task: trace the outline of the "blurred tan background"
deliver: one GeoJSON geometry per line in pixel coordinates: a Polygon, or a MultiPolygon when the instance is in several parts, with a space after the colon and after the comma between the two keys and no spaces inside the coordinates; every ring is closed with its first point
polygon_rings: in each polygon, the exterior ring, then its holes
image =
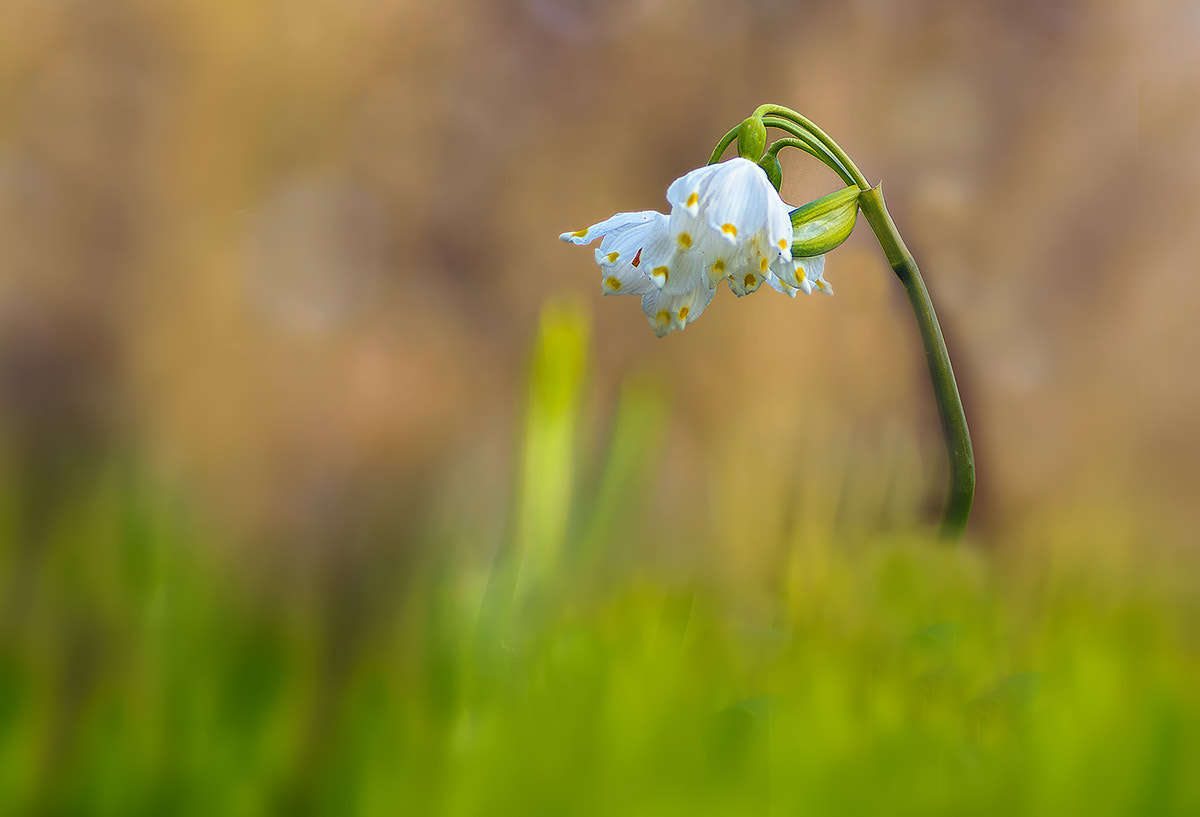
{"type": "MultiPolygon", "coordinates": [[[[110,2],[7,0],[0,25],[0,436],[33,501],[116,453],[135,452],[167,479],[206,497],[211,514],[232,525],[301,544],[367,519],[402,518],[418,511],[437,485],[459,485],[464,514],[503,515],[530,339],[545,300],[574,294],[594,316],[595,412],[602,418],[628,372],[661,379],[674,398],[659,499],[682,508],[700,496],[671,486],[705,483],[707,502],[754,502],[757,480],[785,478],[800,460],[882,462],[897,451],[922,467],[901,477],[923,512],[937,507],[943,456],[920,348],[906,304],[865,224],[827,262],[835,298],[720,295],[688,331],[657,341],[633,299],[602,298],[590,255],[555,238],[621,210],[662,208],[672,179],[705,161],[715,140],[762,101],[790,105],[822,124],[884,189],[939,308],[976,439],[980,486],[976,531],[1002,533],[1070,506],[1105,520],[1152,519],[1157,533],[1186,542],[1197,521],[1200,395],[1193,354],[1200,344],[1194,184],[1200,180],[1200,14],[1192,7],[1115,2],[687,2],[676,0],[110,2]]],[[[804,156],[785,153],[784,198],[797,205],[834,188],[836,179],[804,156]]]]}

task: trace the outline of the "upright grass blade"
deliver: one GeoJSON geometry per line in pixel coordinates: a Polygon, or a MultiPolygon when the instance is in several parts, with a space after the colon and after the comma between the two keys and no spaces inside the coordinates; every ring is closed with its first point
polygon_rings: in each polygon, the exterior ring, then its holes
{"type": "Polygon", "coordinates": [[[479,614],[475,637],[477,651],[491,652],[504,638],[513,601],[539,584],[556,566],[566,537],[576,476],[576,461],[581,403],[586,377],[590,327],[581,307],[573,303],[552,303],[543,310],[531,359],[514,512],[510,535],[500,543],[495,555],[479,614]]]}
{"type": "Polygon", "coordinates": [[[580,410],[586,376],[589,341],[588,321],[581,307],[574,303],[552,303],[544,310],[531,363],[514,532],[516,547],[520,554],[521,567],[517,591],[528,583],[535,583],[550,572],[557,562],[566,536],[576,478],[580,410]]]}

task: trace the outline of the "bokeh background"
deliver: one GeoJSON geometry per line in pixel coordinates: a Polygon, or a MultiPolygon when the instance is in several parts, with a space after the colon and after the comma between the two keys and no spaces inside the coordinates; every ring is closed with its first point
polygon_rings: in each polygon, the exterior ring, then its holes
{"type": "MultiPolygon", "coordinates": [[[[884,189],[937,304],[974,433],[980,483],[970,547],[1022,553],[1061,533],[1084,553],[1101,538],[1131,552],[1193,564],[1200,488],[1200,283],[1194,255],[1200,158],[1200,17],[1194,4],[1073,0],[964,3],[941,0],[857,0],[842,3],[688,0],[299,0],[254,2],[6,0],[0,21],[0,413],[9,621],[22,620],[47,553],[89,552],[83,508],[132,479],[154,508],[186,509],[188,548],[218,553],[216,576],[272,599],[297,583],[336,635],[377,614],[370,588],[387,571],[400,598],[430,561],[471,561],[476,601],[503,532],[530,526],[529,483],[541,479],[545,507],[609,484],[540,467],[529,372],[559,365],[581,384],[563,388],[579,417],[557,432],[576,442],[567,464],[603,463],[624,405],[646,421],[635,443],[653,454],[636,501],[596,510],[637,524],[589,529],[594,561],[613,574],[666,564],[761,588],[776,574],[779,524],[820,517],[842,532],[921,531],[941,503],[944,455],[912,316],[865,224],[827,260],[835,297],[784,298],[766,290],[742,301],[725,291],[688,331],[656,340],[634,299],[602,298],[590,255],[555,238],[620,210],[663,209],[669,181],[704,162],[718,138],[762,101],[789,105],[819,122],[884,189]],[[561,331],[566,363],[529,356],[561,331]]],[[[784,199],[797,206],[840,185],[808,156],[784,152],[784,199]]],[[[69,659],[104,667],[105,646],[69,659]]]]}
{"type": "MultiPolygon", "coordinates": [[[[655,373],[676,397],[672,433],[690,458],[799,456],[797,428],[813,424],[849,445],[870,448],[891,434],[919,432],[924,484],[936,505],[940,452],[921,359],[903,299],[865,228],[829,261],[836,299],[721,298],[692,332],[657,343],[631,300],[601,300],[587,254],[557,243],[554,236],[621,210],[663,207],[667,183],[704,160],[718,137],[762,100],[802,109],[843,143],[872,180],[885,180],[889,201],[938,302],[978,445],[981,533],[1074,503],[1151,506],[1160,521],[1187,532],[1194,524],[1200,394],[1189,355],[1200,346],[1200,284],[1191,271],[1198,82],[1195,10],[1105,2],[1008,3],[556,2],[44,3],[7,3],[0,60],[3,430],[31,460],[76,470],[98,445],[135,445],[169,474],[211,492],[215,512],[242,523],[320,527],[357,514],[363,486],[386,474],[418,490],[437,471],[477,455],[502,479],[509,433],[535,317],[546,298],[575,293],[594,317],[600,391],[634,367],[655,373]]],[[[797,205],[833,188],[836,180],[804,156],[786,154],[785,197],[797,205]]]]}

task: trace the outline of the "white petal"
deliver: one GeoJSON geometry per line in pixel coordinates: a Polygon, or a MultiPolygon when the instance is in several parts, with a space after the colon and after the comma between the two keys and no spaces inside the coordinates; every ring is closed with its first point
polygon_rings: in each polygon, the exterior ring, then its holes
{"type": "Polygon", "coordinates": [[[737,158],[717,166],[726,168],[721,174],[714,176],[706,191],[702,203],[706,220],[712,229],[721,233],[729,243],[741,243],[767,226],[768,203],[778,195],[760,167],[749,160],[737,158]]]}
{"type": "Polygon", "coordinates": [[[752,293],[760,287],[769,273],[763,274],[756,270],[751,270],[746,267],[742,267],[730,275],[728,279],[730,288],[739,298],[752,293]]]}
{"type": "Polygon", "coordinates": [[[622,263],[630,263],[647,241],[662,231],[667,229],[668,219],[666,215],[653,211],[647,211],[651,217],[645,221],[612,229],[606,234],[595,252],[596,262],[602,266],[611,266],[622,263]]]}
{"type": "Polygon", "coordinates": [[[659,288],[666,286],[677,271],[676,257],[677,241],[668,228],[654,231],[643,246],[640,261],[640,267],[659,288]]]}
{"type": "Polygon", "coordinates": [[[787,206],[777,194],[768,199],[768,213],[767,236],[768,242],[780,259],[791,260],[791,245],[793,238],[793,231],[787,206]]]}
{"type": "Polygon", "coordinates": [[[707,289],[712,287],[705,260],[700,254],[681,254],[677,256],[670,281],[663,288],[665,293],[674,295],[701,288],[707,289]]]}
{"type": "Polygon", "coordinates": [[[657,291],[658,287],[640,267],[636,267],[629,263],[620,263],[609,267],[602,267],[601,289],[604,295],[630,294],[637,295],[643,295],[652,291],[657,291]]]}
{"type": "Polygon", "coordinates": [[[804,276],[810,280],[816,280],[822,278],[825,265],[825,255],[814,256],[796,259],[798,267],[804,270],[804,276]]]}
{"type": "MultiPolygon", "coordinates": [[[[720,251],[714,254],[713,260],[708,267],[710,281],[715,285],[723,278],[732,280],[735,276],[740,280],[744,280],[746,273],[754,273],[757,278],[759,266],[758,254],[753,240],[736,247],[730,246],[724,239],[718,238],[719,247],[720,251]]],[[[732,283],[730,289],[738,290],[732,283]]]]}
{"type": "Polygon", "coordinates": [[[710,235],[710,231],[705,221],[691,213],[687,208],[679,206],[673,206],[669,219],[669,228],[672,235],[676,237],[676,245],[685,249],[691,249],[710,235]]]}
{"type": "Polygon", "coordinates": [[[653,212],[653,217],[648,221],[617,229],[607,235],[595,252],[596,260],[602,269],[602,292],[607,295],[624,294],[643,295],[658,288],[650,278],[641,263],[642,251],[645,244],[668,234],[668,218],[663,214],[653,212]]]}
{"type": "Polygon", "coordinates": [[[611,232],[651,221],[654,217],[664,215],[655,211],[627,212],[618,213],[607,219],[582,230],[562,233],[559,238],[564,241],[579,245],[585,245],[611,232]]]}
{"type": "Polygon", "coordinates": [[[825,264],[825,255],[799,259],[796,274],[798,280],[804,274],[799,283],[802,289],[808,294],[815,288],[827,294],[833,295],[833,288],[824,280],[823,275],[825,264]]]}
{"type": "Polygon", "coordinates": [[[735,264],[730,269],[728,275],[731,290],[740,297],[754,292],[772,276],[771,262],[777,258],[769,249],[763,246],[764,242],[762,234],[755,236],[735,253],[735,264]]]}
{"type": "Polygon", "coordinates": [[[798,287],[790,285],[782,281],[774,274],[769,274],[767,280],[767,284],[775,290],[794,299],[800,290],[798,287]]]}
{"type": "Polygon", "coordinates": [[[791,258],[790,253],[786,259],[775,257],[770,265],[771,273],[784,284],[793,288],[800,288],[800,282],[804,277],[804,272],[799,262],[791,258]]]}
{"type": "Polygon", "coordinates": [[[601,281],[601,291],[603,295],[644,295],[658,289],[648,277],[636,270],[618,272],[606,271],[601,281]]]}
{"type": "Polygon", "coordinates": [[[715,290],[706,285],[702,285],[686,292],[675,294],[659,291],[653,292],[643,297],[642,308],[656,334],[661,337],[677,329],[682,329],[701,315],[715,295],[715,290]]]}
{"type": "Polygon", "coordinates": [[[667,199],[673,208],[682,208],[695,217],[699,212],[701,201],[712,178],[722,172],[722,163],[703,167],[691,171],[673,182],[669,187],[667,193],[667,199]]]}
{"type": "Polygon", "coordinates": [[[657,336],[661,338],[674,329],[671,313],[665,302],[670,296],[664,296],[661,292],[655,291],[644,296],[642,300],[642,308],[657,336]]]}

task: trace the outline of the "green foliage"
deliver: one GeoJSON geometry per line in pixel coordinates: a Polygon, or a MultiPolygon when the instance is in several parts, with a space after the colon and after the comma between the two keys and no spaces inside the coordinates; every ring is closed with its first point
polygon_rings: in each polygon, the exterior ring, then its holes
{"type": "Polygon", "coordinates": [[[75,494],[35,546],[23,531],[20,507],[1,502],[0,812],[127,815],[816,814],[1185,814],[1199,811],[1200,672],[1194,604],[1165,573],[1119,570],[1118,544],[1092,540],[1087,560],[1062,541],[988,554],[908,536],[853,535],[795,520],[768,543],[777,584],[748,594],[716,579],[684,581],[635,556],[654,547],[642,497],[658,475],[667,402],[652,383],[632,379],[623,389],[594,465],[584,453],[587,325],[576,310],[547,313],[534,357],[511,525],[496,552],[422,540],[424,556],[400,571],[389,556],[434,526],[388,532],[354,569],[369,577],[348,594],[325,579],[330,565],[255,582],[252,570],[231,571],[228,551],[163,488],[118,468],[75,494]],[[487,597],[498,572],[522,580],[487,597]]]}

